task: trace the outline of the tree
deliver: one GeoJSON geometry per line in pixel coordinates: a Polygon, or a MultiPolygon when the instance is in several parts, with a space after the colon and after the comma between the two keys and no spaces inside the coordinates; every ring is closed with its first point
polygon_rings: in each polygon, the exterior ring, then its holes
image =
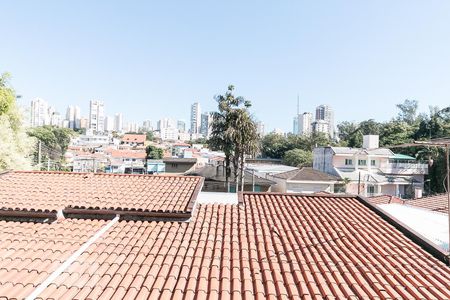
{"type": "Polygon", "coordinates": [[[228,187],[229,178],[231,175],[231,163],[233,163],[236,186],[236,192],[238,189],[239,178],[238,173],[240,168],[241,178],[243,175],[243,163],[246,154],[251,154],[257,146],[258,137],[255,123],[252,119],[248,111],[251,103],[240,96],[236,97],[233,93],[234,89],[234,85],[229,85],[225,94],[216,96],[215,99],[218,105],[218,111],[213,114],[213,120],[211,128],[211,136],[209,144],[213,150],[219,150],[223,151],[225,155],[226,184],[228,187]]]}
{"type": "Polygon", "coordinates": [[[380,145],[381,147],[396,145],[411,142],[414,130],[412,126],[405,122],[401,121],[395,121],[395,120],[382,124],[380,131],[380,145]]]}
{"type": "Polygon", "coordinates": [[[407,124],[411,125],[415,123],[417,114],[418,106],[418,101],[416,100],[412,100],[406,99],[403,103],[395,105],[397,106],[397,108],[401,111],[399,111],[397,119],[400,121],[406,122],[407,124]]]}
{"type": "MultiPolygon", "coordinates": [[[[31,128],[28,131],[28,135],[35,138],[41,142],[41,158],[46,159],[50,159],[56,161],[62,161],[64,155],[72,138],[77,135],[72,129],[68,128],[60,128],[53,126],[46,125],[46,126],[31,128]]],[[[36,147],[34,154],[37,159],[38,153],[38,147],[36,147]]]]}
{"type": "Polygon", "coordinates": [[[269,133],[262,138],[261,143],[261,153],[263,157],[276,158],[281,159],[283,156],[286,151],[291,149],[288,144],[286,139],[283,135],[275,133],[269,133]]]}
{"type": "Polygon", "coordinates": [[[31,153],[34,141],[26,135],[22,122],[22,117],[16,104],[16,95],[9,83],[10,76],[6,73],[0,76],[0,159],[0,170],[13,169],[21,170],[26,169],[31,169],[31,153]]]}
{"type": "Polygon", "coordinates": [[[307,151],[300,149],[293,149],[286,152],[283,158],[283,163],[290,166],[299,167],[312,166],[313,158],[312,152],[311,151],[307,151]]]}
{"type": "Polygon", "coordinates": [[[162,159],[163,157],[164,152],[163,149],[160,148],[152,145],[150,145],[146,147],[146,158],[149,159],[162,159]]]}

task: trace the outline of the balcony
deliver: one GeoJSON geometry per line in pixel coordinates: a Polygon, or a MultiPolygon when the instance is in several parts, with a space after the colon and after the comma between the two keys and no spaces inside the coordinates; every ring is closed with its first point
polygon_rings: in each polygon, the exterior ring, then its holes
{"type": "Polygon", "coordinates": [[[423,175],[428,174],[428,166],[427,164],[417,163],[388,163],[380,165],[380,170],[384,173],[388,174],[409,175],[423,175]]]}

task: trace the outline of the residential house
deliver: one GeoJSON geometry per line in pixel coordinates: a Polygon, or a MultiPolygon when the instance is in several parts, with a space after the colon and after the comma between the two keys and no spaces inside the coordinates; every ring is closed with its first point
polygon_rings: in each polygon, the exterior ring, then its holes
{"type": "Polygon", "coordinates": [[[238,193],[238,203],[222,203],[220,197],[198,203],[202,178],[189,176],[87,174],[43,172],[11,172],[0,175],[0,241],[0,298],[11,299],[251,299],[450,299],[450,274],[448,264],[448,251],[432,245],[430,241],[359,196],[345,195],[300,195],[277,193],[238,193]]]}
{"type": "Polygon", "coordinates": [[[110,164],[107,172],[113,173],[117,173],[134,174],[134,173],[141,174],[146,173],[145,170],[146,155],[145,151],[121,150],[112,150],[110,156],[110,164]]]}
{"type": "Polygon", "coordinates": [[[393,153],[390,149],[378,147],[378,136],[370,135],[372,136],[364,136],[363,148],[333,147],[323,147],[315,148],[313,153],[314,155],[313,168],[320,171],[336,176],[349,181],[347,185],[347,192],[367,196],[372,196],[385,194],[392,195],[404,198],[413,198],[422,193],[424,184],[424,175],[428,173],[428,165],[417,161],[412,157],[400,154],[393,153]]]}
{"type": "Polygon", "coordinates": [[[185,150],[190,148],[190,144],[182,143],[176,143],[172,145],[171,144],[172,153],[172,157],[184,157],[184,152],[185,150]]]}
{"type": "Polygon", "coordinates": [[[144,146],[146,139],[146,135],[144,134],[125,134],[121,139],[121,144],[124,144],[134,146],[144,146]]]}
{"type": "Polygon", "coordinates": [[[197,158],[164,158],[163,161],[165,165],[165,172],[168,173],[173,173],[182,174],[194,168],[197,162],[197,158]]]}
{"type": "Polygon", "coordinates": [[[332,193],[339,192],[345,192],[345,187],[339,177],[322,172],[309,167],[306,167],[268,176],[267,178],[277,183],[272,187],[272,191],[276,192],[293,193],[305,193],[328,192],[332,193]]]}

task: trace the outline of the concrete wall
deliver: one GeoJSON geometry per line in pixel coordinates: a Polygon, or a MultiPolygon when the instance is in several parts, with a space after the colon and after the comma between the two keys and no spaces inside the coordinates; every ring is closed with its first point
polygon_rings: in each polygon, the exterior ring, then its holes
{"type": "Polygon", "coordinates": [[[315,148],[313,151],[313,168],[320,171],[330,174],[335,175],[337,175],[335,171],[334,172],[333,161],[333,154],[334,154],[331,148],[329,147],[321,147],[319,148],[315,148]]]}
{"type": "Polygon", "coordinates": [[[322,191],[333,192],[333,184],[329,184],[309,183],[296,183],[288,182],[286,185],[286,192],[307,193],[321,192],[322,191]]]}

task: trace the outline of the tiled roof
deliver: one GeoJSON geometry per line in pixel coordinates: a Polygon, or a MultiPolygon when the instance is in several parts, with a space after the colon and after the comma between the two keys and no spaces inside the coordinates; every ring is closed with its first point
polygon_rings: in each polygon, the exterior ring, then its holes
{"type": "Polygon", "coordinates": [[[427,197],[420,198],[408,200],[405,200],[404,204],[414,206],[425,208],[430,210],[448,213],[448,198],[446,193],[442,194],[440,194],[427,197]]]}
{"type": "Polygon", "coordinates": [[[405,203],[403,202],[405,201],[397,197],[389,195],[378,195],[380,196],[375,196],[369,197],[367,198],[369,202],[376,205],[383,204],[389,204],[394,203],[401,204],[405,203]]]}
{"type": "Polygon", "coordinates": [[[144,134],[126,134],[122,137],[122,141],[124,142],[133,143],[144,143],[146,139],[146,135],[144,134]]]}
{"type": "Polygon", "coordinates": [[[272,175],[277,178],[289,180],[294,181],[327,181],[334,182],[340,180],[340,178],[314,169],[310,167],[304,167],[302,168],[272,175]]]}
{"type": "Polygon", "coordinates": [[[0,211],[7,209],[45,210],[57,210],[65,208],[90,208],[98,210],[106,209],[111,210],[133,210],[157,212],[190,212],[195,193],[200,189],[201,181],[200,177],[185,176],[181,177],[153,175],[129,175],[86,173],[47,172],[23,172],[17,171],[0,175],[0,211]]]}
{"type": "Polygon", "coordinates": [[[119,150],[114,150],[112,151],[111,152],[111,156],[115,158],[130,158],[145,159],[146,155],[146,152],[144,151],[137,151],[119,150]]]}
{"type": "MultiPolygon", "coordinates": [[[[325,298],[354,299],[396,298],[411,299],[450,299],[450,269],[414,243],[355,197],[303,196],[261,193],[243,195],[244,205],[199,205],[190,222],[132,221],[119,221],[110,228],[48,284],[39,297],[62,299],[188,299],[199,298],[274,299],[325,298]]],[[[29,224],[1,222],[1,237],[0,284],[0,297],[25,297],[58,266],[51,264],[74,252],[74,242],[81,244],[87,239],[87,233],[95,230],[100,224],[90,220],[64,220],[49,224],[29,224]],[[35,253],[29,249],[38,249],[35,253]]]]}

